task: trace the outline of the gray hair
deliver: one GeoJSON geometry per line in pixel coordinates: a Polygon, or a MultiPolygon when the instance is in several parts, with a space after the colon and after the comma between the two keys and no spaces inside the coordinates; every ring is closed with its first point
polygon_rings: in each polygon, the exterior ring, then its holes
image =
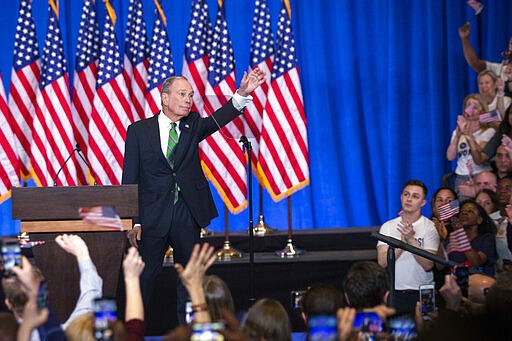
{"type": "Polygon", "coordinates": [[[160,93],[168,93],[169,90],[171,86],[176,80],[181,79],[187,81],[189,80],[186,77],[182,76],[172,76],[168,78],[163,82],[160,93]]]}

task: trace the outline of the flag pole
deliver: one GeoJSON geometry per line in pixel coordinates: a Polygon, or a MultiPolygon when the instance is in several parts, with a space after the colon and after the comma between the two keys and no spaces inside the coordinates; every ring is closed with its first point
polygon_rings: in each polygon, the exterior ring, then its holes
{"type": "Polygon", "coordinates": [[[288,224],[288,237],[286,246],[282,250],[276,251],[276,254],[282,258],[292,258],[296,256],[299,256],[306,252],[305,250],[301,250],[296,247],[293,242],[292,237],[292,225],[291,202],[291,198],[290,194],[287,198],[287,202],[288,224]]]}
{"type": "Polygon", "coordinates": [[[217,256],[219,260],[224,261],[229,261],[233,258],[240,258],[244,255],[242,253],[234,248],[231,247],[231,244],[229,240],[229,225],[228,221],[229,213],[226,205],[224,205],[225,231],[225,240],[223,246],[223,248],[218,251],[217,252],[217,256]]]}
{"type": "Polygon", "coordinates": [[[276,231],[277,230],[267,225],[264,220],[263,209],[263,187],[260,183],[259,188],[259,217],[258,222],[254,228],[254,235],[259,236],[257,237],[262,237],[268,234],[275,233],[276,231]]]}

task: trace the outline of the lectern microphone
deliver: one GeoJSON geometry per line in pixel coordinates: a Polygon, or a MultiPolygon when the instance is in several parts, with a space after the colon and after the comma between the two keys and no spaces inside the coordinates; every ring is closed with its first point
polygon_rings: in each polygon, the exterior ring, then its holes
{"type": "MultiPolygon", "coordinates": [[[[57,186],[57,180],[60,173],[66,165],[69,160],[74,153],[78,149],[75,147],[71,152],[64,162],[60,167],[58,171],[53,179],[53,186],[57,186]]],[[[77,146],[79,147],[78,143],[77,146]]]]}

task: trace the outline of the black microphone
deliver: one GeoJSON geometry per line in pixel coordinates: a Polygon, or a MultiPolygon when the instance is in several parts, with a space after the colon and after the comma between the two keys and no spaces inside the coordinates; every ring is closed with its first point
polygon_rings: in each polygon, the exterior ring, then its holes
{"type": "Polygon", "coordinates": [[[82,154],[80,145],[81,144],[77,143],[75,148],[80,158],[85,164],[90,173],[93,178],[93,185],[96,186],[97,184],[96,178],[95,174],[89,164],[85,158],[82,154]]]}
{"type": "Polygon", "coordinates": [[[77,149],[73,149],[69,155],[61,166],[60,168],[53,179],[53,186],[57,186],[57,179],[60,173],[63,169],[67,163],[68,161],[77,149]]]}

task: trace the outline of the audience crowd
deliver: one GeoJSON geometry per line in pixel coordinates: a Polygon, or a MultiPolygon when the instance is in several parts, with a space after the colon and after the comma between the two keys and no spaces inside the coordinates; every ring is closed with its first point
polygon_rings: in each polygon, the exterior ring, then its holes
{"type": "MultiPolygon", "coordinates": [[[[512,117],[511,113],[512,61],[506,59],[501,63],[493,63],[479,59],[469,41],[470,27],[468,22],[458,30],[466,60],[478,74],[478,94],[467,94],[446,152],[447,160],[456,160],[456,167],[453,173],[444,177],[442,186],[435,191],[430,201],[432,214],[429,219],[421,214],[422,207],[427,203],[428,190],[420,180],[411,180],[405,183],[400,197],[402,208],[397,217],[382,224],[380,234],[397,239],[399,248],[382,241],[377,242],[377,261],[355,262],[347,272],[340,288],[327,284],[317,283],[309,287],[301,300],[300,313],[309,331],[293,339],[322,340],[448,340],[452,339],[479,340],[489,339],[510,340],[512,335],[508,324],[512,323],[512,117]]],[[[55,239],[56,244],[76,259],[80,276],[80,293],[73,311],[65,323],[60,322],[47,299],[44,275],[31,260],[21,255],[21,264],[12,268],[12,275],[4,276],[1,283],[8,312],[0,312],[0,340],[144,340],[145,324],[140,277],[145,265],[136,248],[128,249],[122,264],[125,293],[124,321],[117,320],[115,312],[108,312],[113,303],[102,296],[103,283],[91,259],[87,245],[80,236],[63,234],[55,239]]],[[[228,286],[220,277],[205,274],[217,259],[213,246],[205,243],[194,245],[188,264],[175,264],[175,269],[190,298],[191,314],[189,323],[170,330],[162,340],[220,340],[283,341],[292,340],[291,322],[286,310],[279,301],[269,297],[256,301],[238,321],[235,303],[228,286]]]]}

